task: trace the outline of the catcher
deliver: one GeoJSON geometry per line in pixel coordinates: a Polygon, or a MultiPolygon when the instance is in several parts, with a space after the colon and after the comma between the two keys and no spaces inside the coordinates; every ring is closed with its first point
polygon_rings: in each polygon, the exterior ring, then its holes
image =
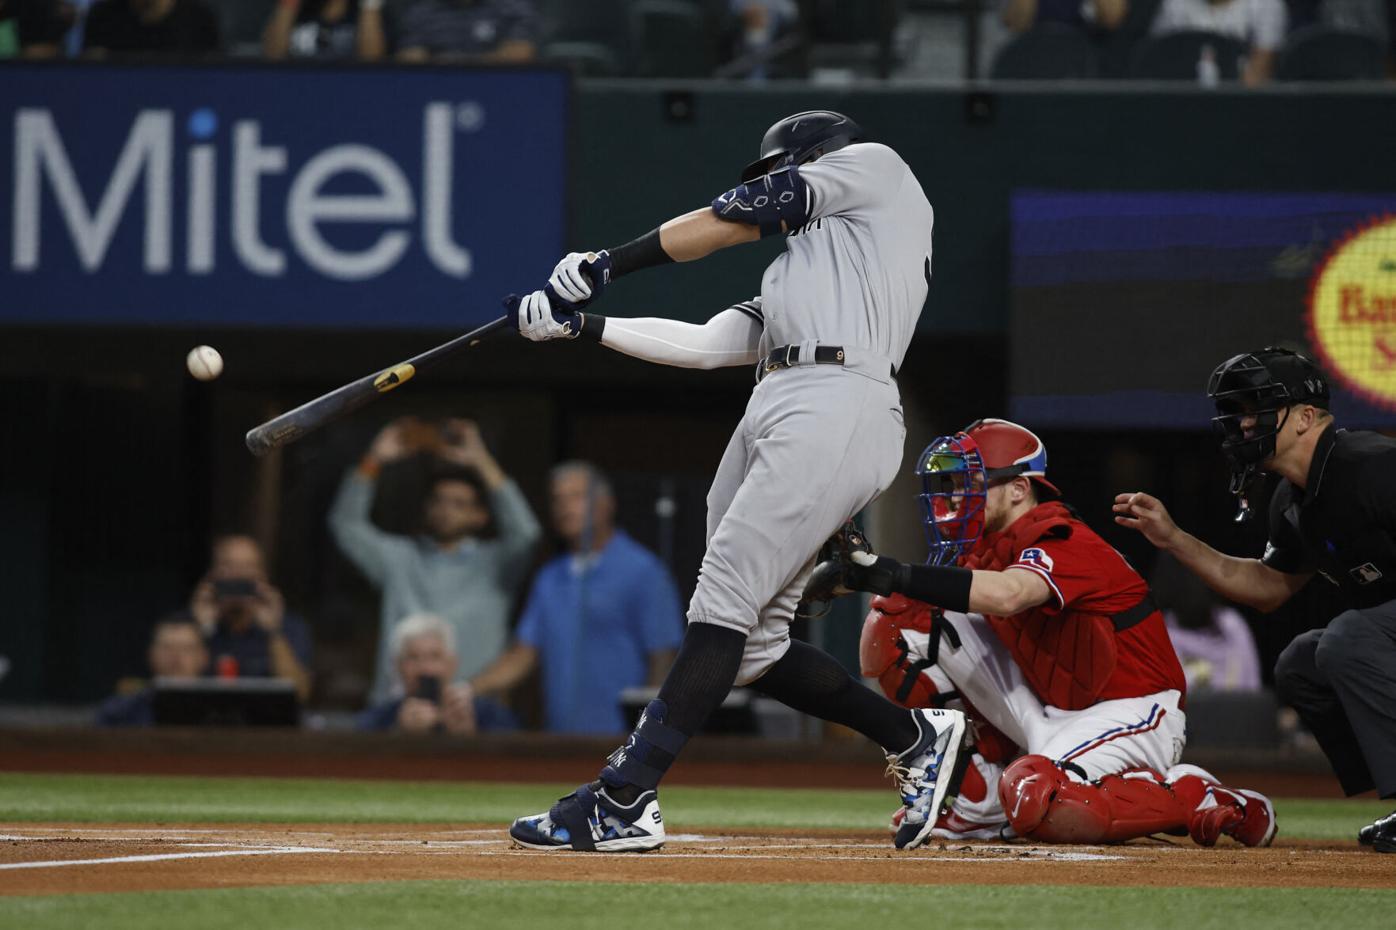
{"type": "Polygon", "coordinates": [[[1177,764],[1185,742],[1184,675],[1144,581],[1113,548],[1080,521],[1046,477],[1046,450],[1037,435],[1009,421],[988,419],[932,443],[917,460],[931,558],[927,565],[904,564],[857,546],[817,569],[813,581],[827,591],[860,590],[877,594],[863,632],[863,673],[879,678],[889,696],[909,706],[937,706],[958,698],[981,724],[974,762],[955,808],[936,827],[942,835],[987,836],[1003,821],[1019,836],[1042,842],[1112,843],[1157,833],[1184,834],[1209,847],[1224,833],[1249,846],[1269,845],[1277,830],[1270,801],[1258,792],[1228,788],[1197,766],[1177,764]]]}

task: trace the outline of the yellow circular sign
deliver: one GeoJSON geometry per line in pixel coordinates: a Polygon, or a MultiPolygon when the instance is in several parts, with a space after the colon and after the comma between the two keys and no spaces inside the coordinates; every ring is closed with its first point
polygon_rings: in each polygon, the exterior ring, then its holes
{"type": "Polygon", "coordinates": [[[1310,340],[1330,375],[1354,393],[1379,406],[1396,410],[1396,216],[1387,216],[1363,225],[1342,239],[1316,271],[1311,286],[1308,317],[1310,340]]]}

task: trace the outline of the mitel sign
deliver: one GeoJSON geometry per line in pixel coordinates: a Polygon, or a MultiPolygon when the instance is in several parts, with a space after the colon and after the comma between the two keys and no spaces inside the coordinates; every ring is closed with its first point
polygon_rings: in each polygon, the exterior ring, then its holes
{"type": "Polygon", "coordinates": [[[565,196],[566,77],[558,72],[250,69],[218,68],[7,68],[0,92],[10,138],[0,179],[8,179],[7,296],[0,299],[0,320],[458,327],[494,315],[500,294],[533,286],[562,249],[565,196]]]}

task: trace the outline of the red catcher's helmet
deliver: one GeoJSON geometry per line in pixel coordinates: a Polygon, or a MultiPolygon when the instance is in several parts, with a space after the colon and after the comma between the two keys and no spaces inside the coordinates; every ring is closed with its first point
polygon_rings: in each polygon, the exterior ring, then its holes
{"type": "Polygon", "coordinates": [[[1039,497],[1046,499],[1061,498],[1061,492],[1046,478],[1047,456],[1044,445],[1038,436],[1023,426],[1001,419],[980,419],[963,431],[973,439],[979,450],[989,480],[1022,476],[1030,478],[1040,489],[1039,497]]]}

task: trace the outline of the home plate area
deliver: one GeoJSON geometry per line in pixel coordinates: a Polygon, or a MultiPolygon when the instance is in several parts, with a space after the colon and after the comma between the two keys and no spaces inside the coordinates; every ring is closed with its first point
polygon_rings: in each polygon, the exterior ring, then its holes
{"type": "Polygon", "coordinates": [[[545,880],[691,882],[783,882],[941,884],[967,882],[996,884],[1283,885],[1389,887],[1393,876],[1380,860],[1350,845],[1299,843],[1258,850],[1233,845],[1203,850],[1184,840],[1145,840],[1122,846],[1046,846],[1024,843],[935,841],[918,851],[895,851],[886,835],[871,832],[766,830],[698,831],[671,834],[663,849],[643,854],[541,852],[516,848],[499,825],[362,825],[252,824],[227,826],[28,824],[0,826],[0,895],[434,879],[545,880]]]}

